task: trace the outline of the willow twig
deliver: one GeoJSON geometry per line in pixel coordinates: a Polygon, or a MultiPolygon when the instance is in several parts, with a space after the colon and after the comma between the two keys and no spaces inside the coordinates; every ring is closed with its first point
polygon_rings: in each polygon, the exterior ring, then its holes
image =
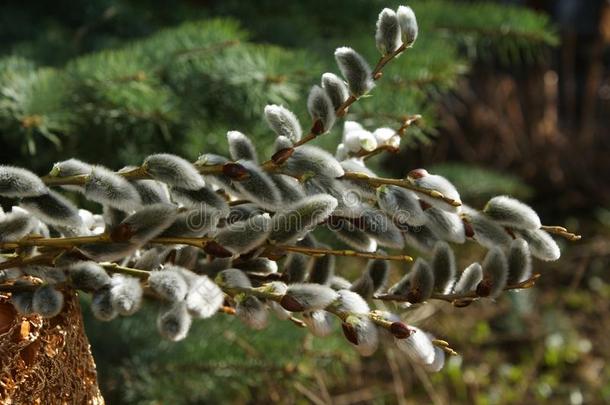
{"type": "MultiPolygon", "coordinates": [[[[451,303],[458,303],[462,301],[473,301],[483,297],[479,296],[475,291],[464,293],[457,293],[443,294],[435,293],[429,298],[444,301],[451,303]]],[[[534,286],[536,281],[540,277],[540,273],[536,273],[526,280],[513,284],[507,285],[504,290],[526,289],[534,286]]],[[[409,302],[407,295],[401,294],[382,294],[372,297],[375,299],[386,301],[405,302],[409,302]]]]}
{"type": "Polygon", "coordinates": [[[407,180],[393,179],[388,178],[372,177],[364,173],[356,172],[347,172],[340,178],[366,182],[374,186],[387,185],[393,185],[414,191],[424,194],[435,199],[441,200],[455,207],[458,207],[462,205],[461,201],[455,200],[447,197],[437,190],[429,189],[417,186],[407,180]]]}
{"type": "Polygon", "coordinates": [[[413,257],[406,255],[385,255],[373,253],[361,252],[350,250],[339,250],[319,248],[311,248],[302,246],[282,245],[269,245],[269,249],[272,251],[276,250],[294,252],[316,257],[328,255],[348,257],[358,257],[370,259],[376,259],[400,261],[404,261],[409,262],[413,261],[413,257]]]}
{"type": "Polygon", "coordinates": [[[564,227],[560,226],[554,226],[542,225],[540,229],[544,230],[552,234],[558,235],[563,237],[571,241],[577,241],[581,239],[582,237],[581,235],[575,234],[568,231],[569,230],[564,227]]]}

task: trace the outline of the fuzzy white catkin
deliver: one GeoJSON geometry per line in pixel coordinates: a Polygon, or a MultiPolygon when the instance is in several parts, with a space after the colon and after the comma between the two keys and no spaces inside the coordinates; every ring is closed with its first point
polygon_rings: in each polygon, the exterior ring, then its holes
{"type": "Polygon", "coordinates": [[[263,330],[268,324],[268,312],[264,305],[257,297],[251,296],[247,296],[242,299],[237,301],[237,304],[235,310],[236,316],[246,325],[255,330],[263,330]]]}
{"type": "MultiPolygon", "coordinates": [[[[363,200],[369,200],[373,201],[377,199],[377,187],[368,183],[356,180],[341,180],[345,185],[349,192],[358,196],[363,200]]],[[[365,174],[371,177],[375,177],[376,175],[373,171],[366,167],[362,159],[358,158],[351,158],[341,162],[341,165],[346,172],[356,172],[365,174]]]]}
{"type": "Polygon", "coordinates": [[[171,225],[177,217],[178,213],[178,206],[171,204],[162,203],[145,206],[127,217],[117,227],[126,229],[129,234],[128,241],[135,244],[141,245],[147,242],[151,239],[159,235],[171,225]]]}
{"type": "MultiPolygon", "coordinates": [[[[422,171],[426,173],[421,177],[417,178],[409,177],[409,180],[415,185],[425,189],[438,191],[448,198],[461,202],[460,196],[456,188],[448,180],[441,176],[430,174],[425,171],[422,171]]],[[[439,199],[431,197],[424,193],[413,191],[418,197],[432,206],[440,209],[454,213],[458,213],[461,209],[439,199]]]]}
{"type": "Polygon", "coordinates": [[[275,139],[274,144],[274,152],[277,152],[284,149],[291,148],[292,148],[294,144],[288,137],[284,136],[279,136],[275,139]]]}
{"type": "Polygon", "coordinates": [[[345,101],[349,97],[349,93],[348,89],[346,85],[342,79],[336,75],[332,73],[324,73],[321,78],[321,85],[330,99],[335,110],[339,109],[345,101]]]}
{"type": "Polygon", "coordinates": [[[282,320],[286,320],[290,319],[292,313],[286,310],[277,302],[273,301],[268,301],[268,305],[270,309],[278,319],[282,320]]]}
{"type": "Polygon", "coordinates": [[[142,302],[143,290],[139,280],[133,277],[123,275],[117,273],[112,276],[110,290],[112,305],[119,314],[125,316],[131,315],[139,309],[142,302]]]}
{"type": "Polygon", "coordinates": [[[20,168],[0,165],[0,196],[12,198],[27,197],[31,197],[41,195],[47,193],[47,188],[40,178],[30,171],[20,168]]]}
{"type": "Polygon", "coordinates": [[[426,365],[425,368],[428,372],[437,372],[441,370],[444,366],[445,362],[445,358],[446,356],[444,350],[436,346],[434,348],[434,358],[433,362],[429,365],[426,365]]]}
{"type": "MultiPolygon", "coordinates": [[[[329,285],[334,274],[335,268],[335,264],[336,260],[334,256],[330,255],[325,255],[313,259],[313,264],[309,273],[308,278],[308,283],[313,283],[325,285],[329,285]]],[[[330,249],[330,247],[326,245],[322,245],[319,247],[323,248],[330,249]]]]}
{"type": "Polygon", "coordinates": [[[335,275],[333,275],[330,280],[329,284],[328,285],[335,290],[349,290],[352,284],[350,281],[343,277],[335,275]]]}
{"type": "Polygon", "coordinates": [[[376,326],[367,315],[357,314],[359,315],[351,315],[347,317],[344,323],[348,325],[353,331],[357,343],[350,341],[361,356],[371,356],[377,349],[379,342],[378,331],[376,326]]]}
{"type": "Polygon", "coordinates": [[[319,309],[323,309],[334,301],[339,296],[335,291],[328,287],[316,284],[303,283],[290,284],[285,297],[290,297],[294,302],[298,308],[291,306],[287,308],[284,299],[281,304],[288,310],[295,311],[298,309],[301,311],[310,311],[319,309]]]}
{"type": "Polygon", "coordinates": [[[146,179],[142,180],[138,180],[131,182],[136,189],[141,198],[142,204],[145,205],[150,205],[160,203],[170,203],[167,188],[164,183],[155,180],[146,179]]]}
{"type": "Polygon", "coordinates": [[[222,271],[217,275],[215,280],[220,286],[228,288],[250,288],[252,285],[249,278],[243,271],[237,269],[231,268],[233,269],[227,269],[222,271]]]}
{"type": "Polygon", "coordinates": [[[304,198],[301,202],[288,207],[285,211],[275,214],[271,223],[272,232],[269,236],[269,240],[276,243],[291,243],[300,239],[304,236],[314,227],[329,216],[337,206],[337,200],[329,195],[320,194],[304,198]]]}
{"type": "Polygon", "coordinates": [[[418,258],[415,262],[411,270],[409,279],[410,283],[409,294],[410,302],[421,302],[427,300],[432,294],[435,285],[434,274],[429,264],[425,260],[418,258]]]}
{"type": "Polygon", "coordinates": [[[292,177],[281,174],[275,174],[271,176],[271,177],[281,196],[282,203],[292,203],[300,201],[301,199],[305,197],[305,192],[302,185],[299,181],[292,177]]]}
{"type": "Polygon", "coordinates": [[[389,185],[387,186],[382,186],[377,189],[377,198],[379,207],[383,210],[397,223],[402,224],[406,224],[417,227],[425,224],[428,220],[428,218],[422,209],[418,199],[413,192],[397,186],[389,185]]]}
{"type": "Polygon", "coordinates": [[[185,301],[173,303],[171,307],[159,313],[157,320],[157,328],[162,337],[174,342],[182,340],[186,337],[190,329],[192,323],[192,319],[189,313],[185,301]]]}
{"type": "Polygon", "coordinates": [[[382,55],[387,55],[395,51],[401,44],[401,29],[398,22],[396,12],[388,8],[384,8],[380,13],[377,20],[375,37],[377,49],[379,50],[382,55]]]}
{"type": "Polygon", "coordinates": [[[38,221],[26,212],[12,212],[5,215],[0,221],[0,241],[7,241],[20,239],[29,233],[35,228],[38,221]]]}
{"type": "Polygon", "coordinates": [[[444,294],[450,292],[455,281],[456,271],[455,255],[450,246],[444,242],[438,242],[435,246],[431,263],[432,268],[434,275],[435,290],[444,294]]]}
{"type": "Polygon", "coordinates": [[[363,298],[370,299],[375,291],[373,280],[369,273],[366,270],[362,275],[349,286],[345,287],[347,288],[363,297],[363,298]]]}
{"type": "Polygon", "coordinates": [[[519,229],[535,230],[541,228],[541,222],[539,217],[533,209],[527,205],[513,198],[506,196],[496,196],[489,200],[482,211],[490,218],[503,225],[519,229]]]}
{"type": "Polygon", "coordinates": [[[377,128],[373,133],[373,135],[378,145],[385,145],[389,143],[390,141],[397,133],[395,129],[384,127],[380,127],[382,128],[377,128]]]}
{"type": "Polygon", "coordinates": [[[362,129],[360,130],[353,130],[347,133],[344,138],[343,143],[348,150],[353,153],[356,153],[362,150],[369,152],[375,150],[378,145],[374,135],[370,132],[366,130],[362,129]]]}
{"type": "Polygon", "coordinates": [[[490,250],[487,254],[482,264],[483,272],[483,279],[482,283],[486,283],[491,287],[489,295],[491,298],[495,298],[501,294],[507,282],[508,270],[508,265],[506,257],[501,249],[496,247],[490,250]]]}
{"type": "Polygon", "coordinates": [[[272,227],[272,220],[269,214],[266,213],[261,215],[257,215],[244,221],[236,222],[221,229],[215,237],[215,241],[226,249],[235,254],[241,253],[245,253],[255,248],[263,243],[270,234],[272,227]]]}
{"type": "Polygon", "coordinates": [[[281,198],[279,191],[270,176],[266,173],[257,165],[253,162],[249,161],[238,161],[248,172],[249,177],[234,184],[237,190],[246,198],[256,203],[263,208],[271,210],[275,210],[280,202],[281,198]]]}
{"type": "Polygon", "coordinates": [[[346,138],[346,137],[350,132],[358,130],[364,130],[364,127],[359,123],[355,121],[345,120],[342,135],[342,142],[345,142],[346,138]]]}
{"type": "Polygon", "coordinates": [[[217,210],[220,216],[223,217],[228,216],[230,209],[225,199],[217,193],[211,188],[206,186],[195,190],[189,190],[181,188],[172,188],[171,191],[172,199],[184,206],[195,209],[204,207],[203,208],[207,210],[217,210]]]}
{"type": "Polygon", "coordinates": [[[215,231],[221,216],[217,210],[212,209],[208,209],[204,206],[199,209],[193,209],[179,213],[171,225],[164,230],[160,236],[175,237],[200,237],[215,231]]]}
{"type": "Polygon", "coordinates": [[[337,222],[333,224],[332,230],[335,236],[341,241],[352,248],[362,252],[373,252],[377,251],[377,242],[363,231],[346,219],[340,218],[337,222]]]}
{"type": "Polygon", "coordinates": [[[42,279],[45,283],[54,284],[63,283],[67,281],[66,273],[63,268],[47,266],[43,265],[32,264],[21,267],[23,274],[42,279]]]}
{"type": "Polygon", "coordinates": [[[163,298],[171,302],[175,302],[184,300],[188,291],[188,286],[186,281],[180,272],[173,266],[168,266],[162,270],[151,272],[148,278],[148,284],[153,291],[163,298]]]}
{"type": "Polygon", "coordinates": [[[91,165],[85,162],[81,161],[77,159],[72,158],[67,160],[55,163],[49,175],[49,176],[54,177],[64,177],[81,175],[85,175],[90,173],[92,169],[91,165]]]}
{"type": "Polygon", "coordinates": [[[401,351],[405,352],[410,359],[416,363],[425,366],[430,365],[434,362],[435,354],[435,349],[429,336],[425,332],[418,328],[410,325],[410,329],[415,331],[408,337],[404,339],[396,339],[395,342],[397,346],[401,351]]]}
{"type": "Polygon", "coordinates": [[[117,261],[129,256],[135,252],[138,248],[138,245],[127,243],[91,243],[78,246],[78,250],[88,258],[88,259],[99,262],[108,261],[117,261]]]}
{"type": "Polygon", "coordinates": [[[249,160],[257,163],[258,161],[256,149],[251,139],[244,134],[238,131],[227,131],[227,139],[229,147],[230,155],[233,160],[249,160]]]}
{"type": "Polygon", "coordinates": [[[22,291],[18,292],[11,293],[11,302],[12,304],[19,314],[26,315],[32,314],[34,312],[33,307],[33,292],[29,291],[22,291]]]}
{"type": "Polygon", "coordinates": [[[279,136],[283,136],[289,139],[294,143],[300,141],[302,134],[302,128],[295,114],[283,106],[275,105],[267,105],[264,110],[264,114],[269,127],[279,136]]]}
{"type": "Polygon", "coordinates": [[[205,185],[203,179],[195,167],[188,161],[176,155],[162,153],[148,156],[144,161],[143,166],[148,174],[154,179],[165,183],[172,186],[181,187],[187,189],[198,189],[205,185]]]}
{"type": "Polygon", "coordinates": [[[407,6],[399,6],[397,10],[397,17],[399,25],[400,25],[402,40],[403,43],[410,46],[414,43],[417,38],[418,34],[418,26],[415,14],[411,8],[407,6]]]}
{"type": "Polygon", "coordinates": [[[489,249],[498,246],[505,248],[509,247],[512,239],[503,227],[487,217],[485,214],[478,212],[464,205],[463,210],[464,217],[471,226],[474,233],[473,238],[481,245],[489,249]]]}
{"type": "Polygon", "coordinates": [[[351,48],[347,47],[341,47],[336,49],[335,54],[336,61],[343,76],[347,81],[349,90],[354,97],[359,97],[369,92],[375,85],[372,75],[371,68],[363,57],[351,48]]]}
{"type": "Polygon", "coordinates": [[[248,272],[252,272],[261,274],[265,274],[276,273],[278,269],[277,262],[264,257],[255,258],[239,262],[234,262],[233,265],[237,268],[243,271],[248,272]]]}
{"type": "Polygon", "coordinates": [[[99,264],[89,261],[83,261],[75,264],[70,267],[68,272],[72,283],[75,288],[81,289],[87,291],[96,291],[110,284],[111,278],[99,264]]]}
{"type": "Polygon", "coordinates": [[[483,272],[482,268],[480,264],[475,262],[469,265],[462,273],[459,279],[454,288],[454,292],[458,294],[463,294],[468,293],[474,291],[477,286],[483,278],[483,272]]]}
{"type": "Polygon", "coordinates": [[[309,256],[301,254],[295,253],[291,253],[286,260],[283,271],[287,276],[289,283],[295,283],[304,282],[306,278],[309,267],[312,260],[309,256]]]}
{"type": "Polygon", "coordinates": [[[332,101],[328,95],[320,86],[314,85],[310,90],[307,101],[307,108],[311,117],[314,122],[318,120],[322,123],[323,133],[330,131],[334,124],[336,119],[334,106],[332,101]]]}
{"type": "Polygon", "coordinates": [[[361,296],[355,292],[344,289],[337,291],[338,297],[333,303],[332,307],[338,311],[343,313],[356,314],[368,314],[370,310],[369,306],[365,300],[361,296]]]}
{"type": "Polygon", "coordinates": [[[78,208],[72,202],[55,191],[49,190],[48,193],[33,197],[26,197],[21,200],[20,205],[42,221],[48,224],[72,227],[81,227],[82,221],[78,213],[78,208]]]}
{"type": "Polygon", "coordinates": [[[64,298],[63,294],[51,285],[44,285],[35,291],[32,298],[32,311],[39,314],[45,318],[51,318],[59,314],[63,308],[64,298]]]}
{"type": "Polygon", "coordinates": [[[222,305],[224,301],[224,294],[220,288],[210,279],[206,276],[197,276],[190,284],[188,293],[186,297],[187,308],[192,315],[203,320],[214,315],[222,305]]]}
{"type": "Polygon", "coordinates": [[[118,313],[115,307],[113,306],[112,301],[111,293],[109,288],[105,288],[95,292],[92,296],[92,299],[90,308],[95,318],[102,321],[109,321],[117,317],[118,313]]]}
{"type": "Polygon", "coordinates": [[[95,166],[88,177],[84,187],[85,198],[124,211],[130,211],[136,209],[141,203],[141,199],[135,187],[127,180],[122,176],[100,166],[95,166]]]}
{"type": "Polygon", "coordinates": [[[530,250],[527,242],[522,239],[515,239],[512,243],[507,257],[508,263],[508,284],[518,283],[526,280],[532,275],[532,262],[530,250]]]}
{"type": "Polygon", "coordinates": [[[337,178],[343,176],[345,173],[340,163],[328,152],[320,148],[309,145],[303,145],[296,149],[292,155],[281,168],[282,172],[288,175],[299,177],[308,172],[318,175],[322,175],[331,178],[337,178]]]}
{"type": "Polygon", "coordinates": [[[303,313],[303,320],[307,326],[308,330],[315,336],[319,337],[323,337],[327,336],[332,332],[333,328],[332,322],[334,317],[326,311],[322,310],[317,310],[315,311],[307,312],[303,313]]]}
{"type": "Polygon", "coordinates": [[[530,250],[533,256],[544,261],[554,261],[559,259],[561,255],[561,252],[559,247],[553,238],[544,230],[537,230],[533,231],[529,230],[518,230],[517,234],[523,238],[529,245],[530,250]]]}
{"type": "Polygon", "coordinates": [[[445,240],[454,243],[460,244],[464,243],[466,238],[465,235],[464,225],[460,217],[456,214],[434,207],[430,207],[424,211],[427,218],[426,224],[439,239],[445,240]]]}
{"type": "Polygon", "coordinates": [[[401,249],[404,245],[404,240],[401,231],[394,223],[392,219],[379,210],[367,209],[360,217],[363,231],[376,240],[379,245],[390,248],[401,249]]]}

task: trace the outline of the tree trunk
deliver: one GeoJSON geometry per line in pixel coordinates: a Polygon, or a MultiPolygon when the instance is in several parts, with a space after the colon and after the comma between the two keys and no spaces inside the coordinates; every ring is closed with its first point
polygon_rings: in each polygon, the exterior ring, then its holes
{"type": "Polygon", "coordinates": [[[95,364],[90,351],[90,346],[84,330],[77,293],[71,290],[64,291],[65,303],[63,311],[54,318],[44,319],[37,315],[24,316],[18,315],[10,303],[8,294],[0,294],[0,404],[105,404],[98,387],[95,364]]]}

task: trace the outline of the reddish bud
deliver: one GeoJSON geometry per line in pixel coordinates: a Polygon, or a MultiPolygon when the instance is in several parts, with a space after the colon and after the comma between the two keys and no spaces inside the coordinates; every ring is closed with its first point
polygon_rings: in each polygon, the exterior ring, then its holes
{"type": "Polygon", "coordinates": [[[324,124],[321,119],[317,119],[314,123],[311,129],[311,133],[315,135],[319,135],[324,133],[325,131],[324,124]]]}
{"type": "Polygon", "coordinates": [[[418,168],[418,169],[411,170],[408,174],[407,177],[413,179],[418,179],[426,176],[429,174],[426,170],[422,168],[418,168]]]}
{"type": "Polygon", "coordinates": [[[483,279],[477,286],[476,291],[477,295],[481,297],[486,297],[490,295],[491,294],[492,286],[491,280],[487,279],[483,279]]]}
{"type": "Polygon", "coordinates": [[[464,232],[466,237],[468,238],[472,238],[476,235],[472,226],[467,220],[463,219],[462,220],[464,227],[464,232]]]}
{"type": "Polygon", "coordinates": [[[291,157],[295,150],[294,148],[290,147],[289,148],[285,148],[281,149],[272,155],[271,159],[275,165],[282,165],[287,159],[291,157]]]}
{"type": "Polygon", "coordinates": [[[203,249],[206,253],[215,257],[222,258],[231,257],[232,253],[226,249],[221,245],[215,241],[211,241],[207,243],[206,244],[203,249]]]}
{"type": "Polygon", "coordinates": [[[291,312],[300,312],[304,310],[305,308],[298,300],[293,297],[289,295],[284,295],[280,301],[280,305],[285,309],[291,312]]]}
{"type": "Polygon", "coordinates": [[[134,234],[134,230],[129,224],[123,223],[115,226],[110,233],[110,239],[114,242],[128,242],[134,234]]]}
{"type": "Polygon", "coordinates": [[[351,324],[344,322],[342,324],[342,328],[344,335],[348,341],[354,344],[354,345],[358,345],[359,344],[357,336],[357,333],[355,329],[351,324]]]}
{"type": "Polygon", "coordinates": [[[409,329],[403,322],[393,322],[390,326],[390,331],[395,338],[399,339],[403,339],[408,338],[413,332],[414,334],[414,330],[409,329]]]}
{"type": "Polygon", "coordinates": [[[233,180],[240,181],[245,179],[249,177],[250,175],[248,171],[245,167],[238,163],[225,163],[222,168],[222,173],[233,180]]]}

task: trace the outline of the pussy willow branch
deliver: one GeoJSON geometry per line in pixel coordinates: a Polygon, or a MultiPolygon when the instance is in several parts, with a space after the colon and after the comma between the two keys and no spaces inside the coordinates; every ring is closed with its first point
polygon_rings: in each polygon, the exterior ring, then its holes
{"type": "Polygon", "coordinates": [[[461,206],[461,201],[458,201],[445,196],[440,192],[436,190],[419,187],[407,180],[391,179],[387,178],[373,177],[369,176],[364,173],[356,172],[347,172],[340,178],[366,182],[374,186],[387,185],[394,185],[424,194],[428,195],[429,197],[441,200],[453,206],[457,207],[461,206]]]}
{"type": "MultiPolygon", "coordinates": [[[[85,244],[96,243],[118,243],[112,240],[106,233],[92,236],[72,237],[44,238],[28,238],[16,241],[0,242],[0,249],[16,249],[20,247],[40,246],[53,247],[67,249],[85,244]]],[[[371,253],[359,252],[351,250],[338,250],[287,245],[266,245],[266,250],[263,254],[271,254],[278,251],[285,252],[296,252],[311,256],[322,256],[327,255],[364,258],[403,261],[413,261],[412,257],[404,255],[384,255],[371,253]]],[[[214,239],[205,237],[156,237],[146,243],[153,244],[158,244],[171,245],[175,244],[188,245],[200,248],[204,248],[214,239]]],[[[0,263],[0,267],[5,264],[10,262],[0,263]]]]}
{"type": "MultiPolygon", "coordinates": [[[[90,177],[89,174],[78,175],[61,177],[56,175],[51,172],[51,174],[41,177],[42,181],[48,186],[60,186],[69,185],[84,186],[90,177]]],[[[136,180],[151,179],[153,178],[149,175],[145,166],[141,166],[128,171],[114,172],[119,175],[120,175],[129,180],[136,180]]],[[[204,175],[208,174],[223,174],[224,163],[223,165],[212,165],[206,166],[196,165],[195,167],[198,169],[199,173],[204,175]]]]}
{"type": "MultiPolygon", "coordinates": [[[[271,292],[266,290],[266,286],[245,288],[228,288],[220,286],[223,291],[232,297],[239,294],[243,294],[256,296],[258,298],[273,301],[280,303],[284,295],[271,292]]],[[[368,312],[367,316],[377,325],[390,331],[390,329],[393,322],[384,319],[378,311],[374,310],[368,312]]],[[[338,317],[343,322],[352,313],[338,310],[331,305],[327,306],[324,310],[338,317]]]]}
{"type": "MultiPolygon", "coordinates": [[[[371,151],[362,150],[354,156],[362,158],[365,160],[378,155],[386,151],[392,153],[398,153],[400,149],[387,145],[382,145],[371,151]]],[[[404,119],[402,125],[395,131],[395,135],[397,135],[401,138],[405,135],[406,129],[418,120],[421,119],[421,115],[417,114],[404,119]]]]}
{"type": "MultiPolygon", "coordinates": [[[[451,303],[455,303],[461,301],[473,301],[481,298],[485,298],[484,296],[480,296],[474,291],[458,294],[457,293],[441,294],[436,293],[432,294],[431,299],[442,300],[451,303]]],[[[507,285],[504,290],[526,289],[534,286],[536,281],[540,276],[540,274],[536,273],[526,280],[518,283],[507,285]]],[[[386,301],[405,302],[409,302],[406,295],[398,294],[382,294],[372,297],[375,299],[386,301]]]]}
{"type": "Polygon", "coordinates": [[[271,252],[275,249],[278,249],[282,251],[286,251],[300,253],[311,256],[323,256],[328,255],[348,257],[358,257],[370,259],[376,259],[411,262],[413,258],[407,255],[385,255],[363,252],[359,252],[352,250],[338,250],[319,248],[312,248],[300,246],[280,245],[270,245],[269,248],[271,252]]]}
{"type": "MultiPolygon", "coordinates": [[[[382,77],[382,71],[386,64],[408,48],[403,44],[393,52],[387,55],[381,57],[372,72],[372,78],[376,81],[382,77]]],[[[343,103],[343,104],[336,109],[335,114],[337,117],[341,117],[345,116],[349,107],[356,102],[359,98],[351,94],[343,103]]],[[[305,144],[317,138],[318,134],[314,133],[313,128],[315,126],[315,122],[309,133],[293,145],[295,148],[305,144]]],[[[262,168],[269,169],[277,165],[271,159],[262,164],[262,168]]]]}

